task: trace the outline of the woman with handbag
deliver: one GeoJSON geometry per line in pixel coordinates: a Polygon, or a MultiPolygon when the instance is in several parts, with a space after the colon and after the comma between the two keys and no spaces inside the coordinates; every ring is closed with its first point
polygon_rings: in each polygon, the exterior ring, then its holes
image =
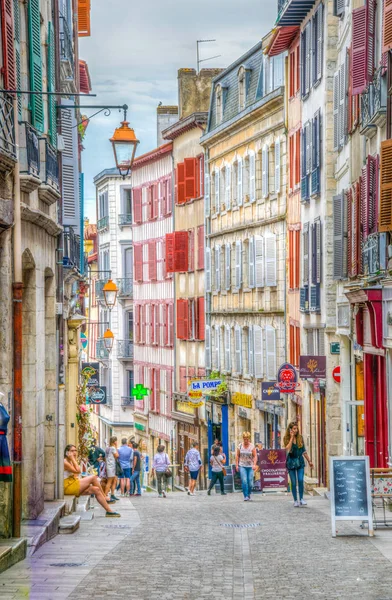
{"type": "Polygon", "coordinates": [[[284,445],[287,452],[286,465],[290,478],[292,491],[294,502],[294,507],[306,506],[307,502],[303,499],[304,491],[304,477],[305,463],[304,459],[305,457],[310,467],[313,468],[313,464],[309,456],[306,451],[302,435],[299,432],[298,424],[295,421],[288,424],[284,438],[284,445]],[[298,483],[299,501],[297,494],[297,481],[298,483]]]}
{"type": "Polygon", "coordinates": [[[223,466],[225,459],[224,455],[220,453],[220,447],[215,447],[211,456],[210,461],[212,472],[212,476],[210,484],[208,490],[208,495],[211,495],[211,490],[219,479],[221,495],[226,495],[226,492],[224,490],[224,477],[226,474],[226,470],[223,466]]]}
{"type": "Polygon", "coordinates": [[[117,470],[117,461],[118,457],[117,444],[117,436],[112,436],[109,441],[109,445],[106,449],[106,463],[107,481],[105,491],[105,495],[107,496],[110,494],[109,500],[112,502],[118,501],[120,499],[114,495],[116,486],[117,476],[116,472],[117,470]]]}
{"type": "Polygon", "coordinates": [[[240,471],[242,490],[245,501],[250,501],[253,484],[254,473],[257,468],[257,456],[255,447],[251,442],[251,432],[244,432],[242,436],[243,442],[238,446],[236,454],[236,472],[240,471]]]}
{"type": "Polygon", "coordinates": [[[157,482],[158,486],[158,491],[159,497],[167,497],[166,493],[167,485],[167,479],[172,476],[172,474],[169,468],[170,464],[169,456],[165,452],[165,445],[159,445],[157,449],[157,453],[154,455],[152,469],[152,474],[156,473],[157,482]]]}

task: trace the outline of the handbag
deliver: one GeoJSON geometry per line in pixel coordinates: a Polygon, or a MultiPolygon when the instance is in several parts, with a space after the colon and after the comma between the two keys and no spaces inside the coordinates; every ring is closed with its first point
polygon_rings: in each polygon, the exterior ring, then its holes
{"type": "MultiPolygon", "coordinates": [[[[166,477],[172,477],[172,473],[171,469],[167,466],[165,472],[166,477]]],[[[166,454],[167,460],[169,460],[168,456],[166,454]]]]}
{"type": "Polygon", "coordinates": [[[227,472],[224,466],[220,463],[219,462],[215,456],[214,457],[214,458],[217,464],[222,468],[222,471],[224,478],[227,474],[227,472]]]}
{"type": "Polygon", "coordinates": [[[123,469],[122,468],[118,460],[116,458],[116,476],[119,477],[124,475],[123,469]]]}
{"type": "Polygon", "coordinates": [[[286,468],[289,470],[296,470],[301,468],[301,464],[300,459],[299,457],[290,457],[288,454],[286,461],[286,468]]]}

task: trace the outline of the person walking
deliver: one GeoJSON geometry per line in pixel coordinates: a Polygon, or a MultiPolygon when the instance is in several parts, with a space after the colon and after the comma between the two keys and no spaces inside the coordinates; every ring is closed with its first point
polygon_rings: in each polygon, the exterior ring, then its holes
{"type": "Polygon", "coordinates": [[[107,481],[105,490],[105,494],[108,496],[110,493],[110,501],[118,501],[119,499],[114,495],[116,484],[117,477],[116,476],[116,460],[118,459],[117,442],[117,436],[112,436],[109,441],[109,445],[106,449],[106,469],[107,481]]]}
{"type": "Polygon", "coordinates": [[[220,453],[220,449],[218,445],[217,447],[215,447],[210,459],[210,463],[212,471],[212,475],[209,487],[207,493],[209,495],[211,495],[211,491],[218,480],[220,484],[221,495],[226,495],[226,492],[224,490],[224,467],[225,459],[224,455],[220,453]]]}
{"type": "Polygon", "coordinates": [[[128,446],[127,438],[122,438],[122,446],[118,450],[118,458],[123,474],[119,475],[120,483],[121,496],[129,495],[130,491],[131,465],[131,461],[133,457],[133,449],[128,446]]]}
{"type": "Polygon", "coordinates": [[[169,470],[170,462],[168,455],[165,452],[165,445],[159,445],[157,449],[157,453],[154,455],[152,469],[152,474],[156,473],[157,482],[158,488],[158,493],[159,497],[167,497],[166,493],[167,483],[167,471],[169,470]]]}
{"type": "Polygon", "coordinates": [[[294,507],[306,506],[307,502],[303,499],[304,491],[304,481],[305,463],[304,459],[305,457],[310,467],[313,468],[313,464],[305,448],[303,437],[299,432],[298,423],[294,421],[288,424],[283,441],[287,453],[286,464],[291,482],[291,486],[294,503],[294,507]],[[298,484],[299,499],[298,501],[297,488],[297,482],[298,484]]]}
{"type": "Polygon", "coordinates": [[[244,498],[244,501],[251,501],[251,493],[253,484],[254,472],[257,467],[257,456],[255,447],[250,441],[252,435],[248,432],[244,432],[242,436],[243,442],[238,447],[236,453],[236,472],[240,471],[242,489],[244,498]]]}
{"type": "Polygon", "coordinates": [[[198,449],[199,445],[197,441],[192,443],[192,448],[187,452],[184,463],[185,471],[189,472],[190,478],[189,488],[187,492],[188,496],[193,496],[196,494],[194,492],[196,485],[199,473],[203,468],[200,453],[198,449]]]}
{"type": "Polygon", "coordinates": [[[93,439],[92,445],[90,447],[88,457],[88,461],[94,468],[97,472],[98,477],[99,475],[100,465],[105,456],[105,451],[97,445],[97,440],[93,439]]]}
{"type": "Polygon", "coordinates": [[[132,445],[133,447],[133,469],[132,474],[130,479],[131,485],[137,485],[137,493],[131,492],[130,495],[141,496],[140,472],[141,468],[141,455],[138,449],[138,444],[134,442],[132,445]]]}
{"type": "Polygon", "coordinates": [[[75,446],[71,444],[66,446],[64,454],[64,495],[70,495],[78,497],[81,495],[90,495],[94,494],[99,504],[103,507],[106,512],[106,517],[120,517],[120,514],[111,510],[100,485],[100,479],[95,475],[88,476],[81,478],[81,469],[77,460],[77,450],[75,446]]]}

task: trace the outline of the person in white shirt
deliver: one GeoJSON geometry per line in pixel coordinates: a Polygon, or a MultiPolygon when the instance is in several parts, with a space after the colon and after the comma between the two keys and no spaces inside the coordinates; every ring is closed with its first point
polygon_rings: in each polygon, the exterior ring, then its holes
{"type": "Polygon", "coordinates": [[[208,490],[208,495],[211,495],[211,491],[218,479],[220,483],[221,494],[226,496],[226,492],[224,490],[224,480],[223,465],[226,459],[224,455],[220,453],[220,447],[215,447],[211,457],[210,461],[212,472],[212,476],[210,484],[208,490]]]}
{"type": "Polygon", "coordinates": [[[189,472],[190,478],[189,488],[188,491],[188,495],[193,496],[195,495],[194,492],[199,473],[203,468],[200,453],[198,449],[199,445],[198,442],[193,442],[192,447],[187,453],[184,461],[185,471],[189,472]]]}
{"type": "Polygon", "coordinates": [[[163,497],[166,498],[167,478],[168,477],[167,472],[169,471],[170,461],[168,456],[165,452],[165,445],[159,445],[157,449],[157,453],[154,455],[152,469],[152,474],[156,473],[157,482],[158,486],[158,491],[159,497],[163,497]]]}

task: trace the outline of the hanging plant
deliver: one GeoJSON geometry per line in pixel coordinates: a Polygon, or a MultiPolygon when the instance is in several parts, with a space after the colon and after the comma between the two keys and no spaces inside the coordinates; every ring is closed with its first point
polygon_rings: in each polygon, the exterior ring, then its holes
{"type": "Polygon", "coordinates": [[[86,402],[87,400],[87,383],[91,376],[90,374],[86,373],[82,375],[82,384],[77,386],[77,395],[76,400],[77,412],[76,417],[78,425],[78,456],[83,461],[87,461],[89,450],[92,444],[93,438],[93,433],[90,421],[90,416],[92,411],[92,407],[88,406],[86,402]]]}

